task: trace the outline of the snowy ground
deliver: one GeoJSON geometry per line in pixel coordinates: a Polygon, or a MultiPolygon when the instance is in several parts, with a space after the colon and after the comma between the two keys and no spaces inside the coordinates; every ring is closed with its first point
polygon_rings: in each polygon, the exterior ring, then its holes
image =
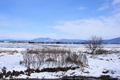
{"type": "MultiPolygon", "coordinates": [[[[79,69],[79,68],[75,70],[69,70],[66,72],[58,71],[60,72],[44,72],[36,73],[32,73],[31,76],[24,75],[20,75],[15,78],[27,78],[25,77],[34,78],[59,78],[65,76],[87,76],[100,77],[102,75],[110,75],[111,77],[118,78],[120,79],[120,53],[105,54],[97,55],[85,54],[87,53],[84,54],[87,56],[88,62],[88,66],[85,67],[84,70],[79,69]]],[[[1,44],[0,48],[1,46],[0,50],[12,50],[12,51],[16,50],[19,52],[17,53],[11,54],[7,52],[5,53],[0,53],[0,73],[1,71],[2,73],[1,69],[4,67],[8,68],[7,69],[7,71],[12,71],[14,70],[19,71],[23,71],[27,69],[24,65],[19,65],[20,61],[23,61],[23,57],[22,52],[23,52],[28,48],[36,48],[40,47],[39,48],[48,46],[51,47],[51,44],[45,44],[47,45],[40,44],[36,45],[38,44],[33,45],[35,44],[21,43],[17,44],[7,43],[0,43],[1,44]]],[[[52,44],[52,47],[61,47],[68,48],[75,51],[84,51],[86,50],[83,45],[77,44],[62,44],[56,45],[58,44],[52,44]]],[[[112,50],[119,50],[120,52],[120,44],[105,44],[105,49],[112,50]]]]}

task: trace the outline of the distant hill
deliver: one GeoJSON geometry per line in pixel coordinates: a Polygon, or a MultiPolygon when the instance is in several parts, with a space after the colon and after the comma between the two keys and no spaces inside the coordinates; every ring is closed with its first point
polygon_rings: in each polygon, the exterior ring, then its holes
{"type": "Polygon", "coordinates": [[[80,43],[85,41],[86,40],[74,39],[61,39],[57,41],[59,42],[63,42],[76,43],[80,43]]]}
{"type": "Polygon", "coordinates": [[[37,38],[29,41],[34,42],[70,42],[68,43],[73,42],[73,43],[76,42],[84,42],[84,40],[74,39],[62,39],[56,40],[58,39],[45,38],[37,38]]]}
{"type": "Polygon", "coordinates": [[[102,41],[105,43],[120,43],[120,37],[116,38],[107,40],[102,41]]]}
{"type": "MultiPolygon", "coordinates": [[[[56,40],[58,39],[45,38],[37,38],[29,41],[36,42],[60,42],[73,43],[81,43],[85,42],[85,40],[77,39],[62,39],[56,40]]],[[[120,43],[120,37],[118,38],[116,38],[107,40],[103,40],[103,43],[120,43]]]]}
{"type": "Polygon", "coordinates": [[[56,39],[46,38],[37,38],[29,41],[34,42],[57,42],[57,40],[56,39]]]}
{"type": "MultiPolygon", "coordinates": [[[[73,43],[84,43],[85,41],[86,40],[76,39],[58,39],[44,38],[36,38],[32,40],[20,40],[6,39],[0,40],[1,41],[11,41],[9,42],[13,41],[17,41],[20,42],[18,41],[25,42],[60,42],[73,43]]],[[[103,43],[120,43],[120,37],[116,38],[107,40],[103,40],[103,43]]]]}

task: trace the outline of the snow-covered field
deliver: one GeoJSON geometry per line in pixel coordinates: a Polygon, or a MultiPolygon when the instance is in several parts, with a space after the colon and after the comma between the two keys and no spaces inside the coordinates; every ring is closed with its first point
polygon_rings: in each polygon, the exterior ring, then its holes
{"type": "MultiPolygon", "coordinates": [[[[1,53],[0,54],[0,72],[2,72],[2,68],[5,67],[6,67],[7,72],[10,71],[12,72],[13,70],[18,71],[23,71],[27,69],[28,68],[24,65],[26,64],[20,64],[21,61],[24,61],[24,57],[23,52],[25,55],[25,53],[28,48],[31,49],[51,48],[55,48],[57,49],[64,48],[64,49],[72,51],[78,55],[80,55],[81,54],[86,56],[87,60],[87,65],[85,65],[81,70],[81,67],[74,70],[63,71],[53,72],[47,72],[31,73],[30,77],[25,74],[21,74],[18,76],[14,76],[12,77],[19,78],[28,78],[26,77],[33,78],[60,78],[64,76],[87,76],[100,77],[102,75],[109,75],[114,78],[119,78],[120,80],[120,53],[104,54],[97,55],[93,55],[85,53],[82,52],[85,52],[87,50],[84,46],[83,44],[38,44],[20,43],[0,43],[0,49],[1,53]],[[9,53],[9,51],[18,51],[14,53],[9,53]]],[[[109,50],[114,50],[120,51],[120,44],[104,44],[104,49],[109,50]]],[[[56,67],[54,66],[47,65],[47,63],[40,65],[40,69],[41,69],[49,67],[56,67]]],[[[66,66],[75,66],[75,64],[69,65],[71,64],[64,65],[64,64],[59,67],[66,66]]],[[[33,68],[36,68],[32,66],[30,66],[33,68]]],[[[5,77],[8,78],[10,77],[5,77]]],[[[78,64],[77,66],[79,66],[78,64]]],[[[44,56],[45,58],[45,55],[44,56]]]]}

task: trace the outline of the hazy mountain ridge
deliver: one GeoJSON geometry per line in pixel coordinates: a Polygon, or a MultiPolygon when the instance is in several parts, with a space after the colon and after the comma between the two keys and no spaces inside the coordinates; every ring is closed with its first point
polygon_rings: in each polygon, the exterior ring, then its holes
{"type": "MultiPolygon", "coordinates": [[[[0,40],[1,41],[16,41],[29,42],[61,42],[74,43],[84,43],[85,41],[86,40],[76,39],[58,39],[44,38],[34,38],[36,39],[28,40],[18,40],[10,39],[6,39],[0,40]]],[[[103,40],[103,43],[120,43],[120,37],[116,38],[107,40],[103,40]]]]}
{"type": "Polygon", "coordinates": [[[116,38],[115,38],[107,40],[103,40],[104,43],[120,43],[120,37],[116,38]]]}
{"type": "Polygon", "coordinates": [[[29,41],[36,42],[84,42],[84,40],[76,39],[57,39],[45,38],[37,38],[29,41]]]}
{"type": "Polygon", "coordinates": [[[37,38],[29,41],[34,42],[57,42],[57,40],[56,39],[46,38],[37,38]]]}

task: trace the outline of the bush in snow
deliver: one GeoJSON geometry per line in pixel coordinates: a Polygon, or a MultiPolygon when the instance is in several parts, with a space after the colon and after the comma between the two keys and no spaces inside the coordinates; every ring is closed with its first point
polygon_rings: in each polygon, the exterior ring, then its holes
{"type": "Polygon", "coordinates": [[[96,50],[98,50],[102,48],[103,47],[102,44],[103,41],[101,37],[92,36],[90,39],[85,42],[85,47],[89,50],[91,54],[96,54],[96,50]]]}
{"type": "Polygon", "coordinates": [[[36,68],[40,68],[41,66],[46,64],[48,67],[58,67],[69,66],[74,65],[83,67],[86,66],[88,61],[87,62],[87,58],[85,54],[78,53],[78,54],[74,52],[72,52],[65,50],[60,50],[59,48],[57,52],[57,49],[50,49],[48,50],[43,51],[45,50],[38,50],[41,52],[37,53],[31,53],[32,52],[36,52],[34,51],[32,51],[30,50],[26,53],[23,53],[23,59],[24,59],[23,61],[26,67],[30,68],[31,67],[36,68]],[[30,51],[30,53],[28,53],[29,51],[30,51]]]}

